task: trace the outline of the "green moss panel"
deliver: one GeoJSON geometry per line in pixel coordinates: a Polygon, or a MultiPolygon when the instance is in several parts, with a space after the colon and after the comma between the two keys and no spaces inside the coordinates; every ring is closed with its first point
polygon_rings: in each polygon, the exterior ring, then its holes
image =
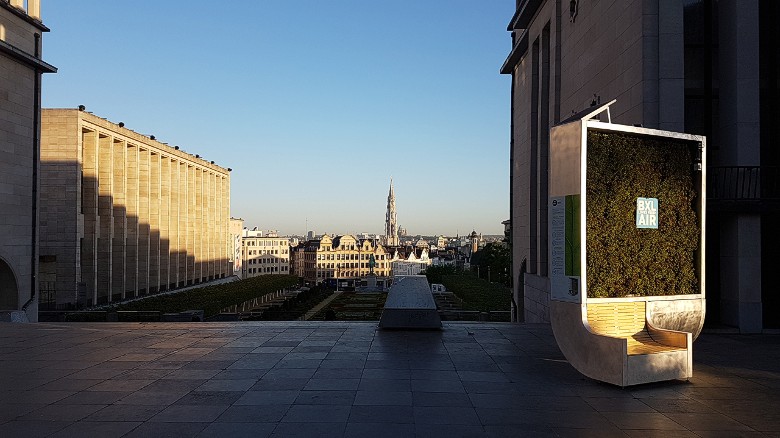
{"type": "Polygon", "coordinates": [[[610,297],[694,294],[699,292],[695,264],[700,232],[694,207],[697,195],[693,185],[691,144],[674,140],[649,138],[616,133],[589,132],[587,140],[586,211],[586,257],[588,297],[610,297]],[[659,206],[658,229],[640,229],[636,227],[636,201],[638,197],[657,198],[659,206]]]}

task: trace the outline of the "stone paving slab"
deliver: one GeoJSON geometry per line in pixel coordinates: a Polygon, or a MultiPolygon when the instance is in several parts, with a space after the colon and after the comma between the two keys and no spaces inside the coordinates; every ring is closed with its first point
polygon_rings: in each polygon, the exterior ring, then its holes
{"type": "Polygon", "coordinates": [[[166,437],[170,436],[333,437],[510,437],[514,436],[567,437],[780,437],[780,335],[703,334],[694,346],[694,377],[689,381],[664,382],[623,389],[584,378],[567,363],[556,346],[549,325],[494,323],[445,323],[442,331],[380,331],[375,323],[304,322],[146,323],[0,323],[0,437],[166,437]]]}

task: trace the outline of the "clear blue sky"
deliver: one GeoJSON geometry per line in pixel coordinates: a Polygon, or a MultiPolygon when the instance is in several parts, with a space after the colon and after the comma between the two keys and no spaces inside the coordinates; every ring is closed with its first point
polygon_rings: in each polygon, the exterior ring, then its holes
{"type": "Polygon", "coordinates": [[[474,229],[485,234],[502,234],[501,222],[509,217],[509,160],[510,78],[497,73],[511,46],[506,27],[513,13],[515,0],[257,0],[229,1],[141,0],[133,2],[69,0],[42,2],[43,21],[52,31],[44,36],[44,59],[59,68],[59,73],[43,77],[43,106],[60,108],[85,105],[89,111],[142,133],[233,169],[231,176],[231,215],[245,219],[246,226],[278,230],[285,234],[303,234],[307,227],[319,233],[383,233],[389,180],[394,179],[399,224],[414,234],[463,234],[474,229]]]}

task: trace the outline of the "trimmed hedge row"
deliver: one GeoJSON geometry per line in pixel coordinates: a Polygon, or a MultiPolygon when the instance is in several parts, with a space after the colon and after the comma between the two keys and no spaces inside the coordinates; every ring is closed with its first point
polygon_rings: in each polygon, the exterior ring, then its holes
{"type": "Polygon", "coordinates": [[[151,296],[142,300],[116,305],[115,310],[158,311],[165,313],[179,312],[187,310],[203,310],[206,318],[218,314],[223,308],[235,305],[239,305],[246,301],[283,289],[291,288],[298,284],[298,277],[290,275],[265,275],[212,286],[188,290],[172,294],[151,296]]]}
{"type": "Polygon", "coordinates": [[[311,320],[327,320],[328,310],[332,311],[334,320],[339,321],[379,321],[387,296],[387,292],[378,292],[374,293],[364,292],[343,292],[332,301],[323,309],[314,316],[311,320]]]}
{"type": "Polygon", "coordinates": [[[697,196],[693,185],[692,166],[692,144],[679,141],[642,138],[625,134],[589,132],[587,156],[587,209],[586,213],[587,233],[587,285],[589,297],[608,297],[691,294],[699,293],[695,263],[695,253],[698,249],[700,232],[694,205],[697,196]],[[657,198],[659,205],[659,221],[657,229],[637,229],[635,221],[637,197],[657,198]]]}
{"type": "Polygon", "coordinates": [[[463,300],[463,309],[485,312],[494,311],[508,311],[511,307],[511,292],[509,288],[499,283],[491,283],[470,274],[462,273],[463,274],[445,275],[441,277],[441,283],[450,291],[463,300]]]}
{"type": "Polygon", "coordinates": [[[296,320],[305,315],[308,311],[333,294],[333,291],[319,286],[315,286],[308,290],[302,291],[297,295],[287,299],[281,303],[270,307],[257,316],[251,316],[243,319],[247,321],[287,321],[296,320]]]}

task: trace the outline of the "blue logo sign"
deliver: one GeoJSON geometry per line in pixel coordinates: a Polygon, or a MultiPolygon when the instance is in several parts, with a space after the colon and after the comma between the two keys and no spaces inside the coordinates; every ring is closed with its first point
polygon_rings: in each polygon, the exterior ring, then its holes
{"type": "Polygon", "coordinates": [[[657,229],[659,221],[658,200],[657,198],[648,198],[638,197],[636,203],[636,228],[647,229],[657,229]]]}

